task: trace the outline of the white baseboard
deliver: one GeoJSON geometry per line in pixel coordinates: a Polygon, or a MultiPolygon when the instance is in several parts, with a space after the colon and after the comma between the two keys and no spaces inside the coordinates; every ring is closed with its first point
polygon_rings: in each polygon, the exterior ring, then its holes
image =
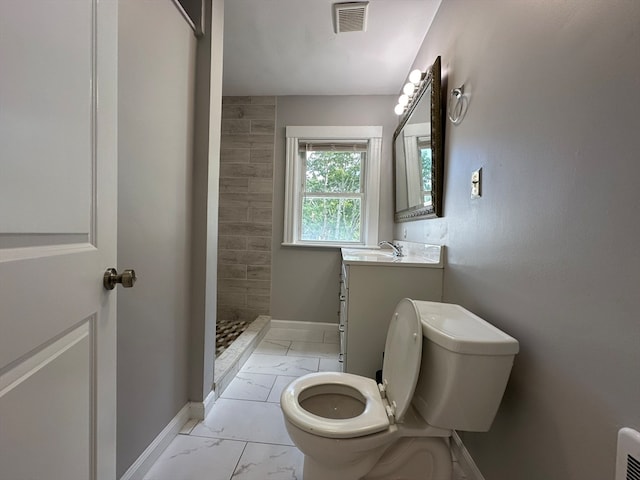
{"type": "Polygon", "coordinates": [[[214,391],[212,389],[209,393],[203,402],[190,402],[189,405],[190,415],[190,419],[204,420],[207,415],[210,411],[216,399],[214,391]]]}
{"type": "Polygon", "coordinates": [[[191,406],[188,402],[151,443],[131,466],[123,475],[119,480],[142,480],[152,466],[166,448],[180,431],[184,424],[189,421],[191,414],[191,406]]]}
{"type": "Polygon", "coordinates": [[[451,449],[453,453],[465,475],[467,480],[485,480],[470,454],[464,445],[458,434],[454,431],[452,436],[451,449]]]}
{"type": "Polygon", "coordinates": [[[325,330],[334,328],[337,329],[338,327],[338,323],[318,322],[293,321],[291,320],[277,320],[271,319],[271,328],[290,328],[294,329],[319,330],[325,330]]]}

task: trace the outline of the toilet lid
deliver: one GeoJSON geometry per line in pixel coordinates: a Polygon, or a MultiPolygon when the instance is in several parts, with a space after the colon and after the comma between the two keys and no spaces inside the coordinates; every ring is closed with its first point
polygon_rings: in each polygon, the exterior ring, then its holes
{"type": "Polygon", "coordinates": [[[405,298],[399,302],[391,320],[386,340],[382,374],[383,381],[386,385],[386,395],[390,405],[395,401],[395,421],[401,421],[411,402],[415,389],[420,369],[422,350],[422,327],[419,313],[413,301],[405,298]]]}

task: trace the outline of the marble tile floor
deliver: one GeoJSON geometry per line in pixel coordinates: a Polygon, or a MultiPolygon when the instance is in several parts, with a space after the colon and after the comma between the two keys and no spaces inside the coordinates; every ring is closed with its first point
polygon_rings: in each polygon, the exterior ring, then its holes
{"type": "MultiPolygon", "coordinates": [[[[188,423],[151,468],[143,480],[302,480],[303,455],[293,444],[285,429],[279,404],[280,393],[293,378],[315,371],[338,371],[338,339],[337,330],[286,328],[272,327],[247,361],[214,404],[210,413],[205,420],[196,424],[188,423]]],[[[456,470],[455,480],[464,480],[455,463],[456,470]]]]}

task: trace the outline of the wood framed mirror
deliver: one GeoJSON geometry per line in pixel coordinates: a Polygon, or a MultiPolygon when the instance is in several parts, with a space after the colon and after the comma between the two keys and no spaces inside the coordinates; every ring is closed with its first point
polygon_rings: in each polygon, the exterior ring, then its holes
{"type": "Polygon", "coordinates": [[[427,70],[425,78],[415,94],[415,99],[403,117],[393,136],[393,153],[395,196],[395,222],[401,222],[442,216],[443,181],[444,177],[443,126],[443,115],[441,95],[441,60],[438,56],[432,66],[427,70]]]}

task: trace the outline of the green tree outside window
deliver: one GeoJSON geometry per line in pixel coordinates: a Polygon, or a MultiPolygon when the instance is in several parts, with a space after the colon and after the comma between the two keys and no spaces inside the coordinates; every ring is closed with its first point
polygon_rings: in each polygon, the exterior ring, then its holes
{"type": "Polygon", "coordinates": [[[301,239],[309,241],[361,242],[362,226],[363,168],[365,153],[357,151],[312,151],[304,153],[305,169],[305,183],[303,191],[302,206],[301,239]]]}

